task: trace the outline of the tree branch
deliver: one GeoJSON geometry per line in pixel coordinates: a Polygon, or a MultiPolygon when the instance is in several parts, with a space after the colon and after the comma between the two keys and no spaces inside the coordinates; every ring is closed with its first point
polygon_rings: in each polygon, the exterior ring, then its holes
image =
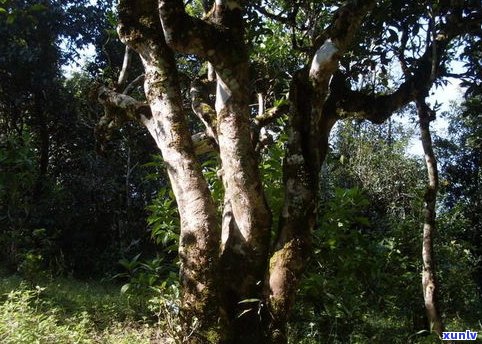
{"type": "MultiPolygon", "coordinates": [[[[189,16],[185,11],[184,6],[181,0],[170,0],[168,1],[159,1],[159,12],[165,37],[167,44],[177,51],[190,54],[194,54],[202,58],[206,58],[215,65],[221,62],[217,55],[232,55],[232,49],[224,49],[223,47],[235,46],[239,45],[226,27],[219,25],[215,25],[207,21],[189,16]]],[[[220,17],[221,6],[215,4],[212,13],[217,13],[216,17],[220,17]]],[[[212,18],[213,15],[208,14],[208,18],[212,18]]]]}
{"type": "Polygon", "coordinates": [[[242,21],[242,7],[235,1],[230,1],[229,6],[220,1],[215,2],[213,9],[205,20],[192,17],[185,12],[184,6],[181,0],[171,0],[167,1],[159,1],[159,12],[166,41],[168,45],[177,51],[189,54],[194,54],[201,58],[207,59],[214,67],[230,90],[242,88],[239,82],[232,77],[234,69],[238,66],[244,64],[247,59],[247,54],[242,37],[244,33],[242,21]]]}
{"type": "Polygon", "coordinates": [[[260,138],[261,130],[278,119],[289,112],[290,106],[289,101],[284,101],[277,106],[270,108],[263,113],[259,115],[254,118],[254,127],[252,133],[252,141],[255,148],[256,152],[260,152],[263,148],[273,141],[271,138],[266,137],[266,139],[260,138]]]}
{"type": "Polygon", "coordinates": [[[282,14],[276,14],[272,13],[267,10],[261,5],[254,5],[254,8],[260,13],[268,18],[284,24],[292,24],[292,20],[290,17],[281,15],[282,14]]]}
{"type": "Polygon", "coordinates": [[[134,89],[134,87],[142,81],[144,81],[143,80],[145,76],[144,74],[141,74],[132,81],[126,87],[122,93],[127,95],[128,94],[134,89]]]}
{"type": "Polygon", "coordinates": [[[322,84],[326,83],[337,68],[339,59],[351,43],[354,36],[362,21],[365,16],[376,4],[376,0],[371,0],[363,1],[361,5],[359,1],[355,0],[349,2],[338,10],[335,15],[332,23],[324,33],[315,39],[315,46],[320,46],[312,58],[310,73],[310,78],[316,82],[322,84]]]}
{"type": "Polygon", "coordinates": [[[127,81],[128,74],[128,70],[131,64],[131,49],[127,46],[125,46],[125,50],[122,68],[119,75],[117,83],[117,88],[120,90],[127,81]]]}
{"type": "MultiPolygon", "coordinates": [[[[124,123],[133,120],[145,124],[152,118],[152,113],[150,107],[147,103],[139,101],[127,95],[122,94],[112,90],[102,85],[98,90],[98,102],[104,106],[105,113],[99,121],[96,127],[97,136],[103,133],[107,133],[120,126],[124,123]]],[[[211,152],[215,152],[218,150],[216,142],[210,135],[203,132],[199,132],[191,136],[193,143],[194,151],[196,155],[202,155],[211,152]]],[[[107,139],[111,135],[106,135],[107,139]]]]}
{"type": "Polygon", "coordinates": [[[99,103],[103,105],[106,110],[106,115],[113,117],[115,116],[118,120],[125,121],[133,120],[144,123],[152,117],[151,109],[147,103],[141,102],[127,95],[116,92],[104,86],[98,87],[97,95],[99,103]]]}
{"type": "MultiPolygon", "coordinates": [[[[426,47],[424,54],[414,63],[414,69],[411,73],[402,55],[399,56],[406,79],[398,88],[390,94],[384,95],[369,95],[359,91],[354,91],[349,88],[342,73],[335,73],[331,85],[331,93],[327,103],[337,107],[337,114],[341,117],[353,117],[367,120],[378,124],[382,123],[400,108],[415,100],[417,95],[426,93],[437,78],[444,75],[444,71],[439,66],[445,51],[453,39],[462,34],[469,32],[477,32],[480,28],[480,21],[478,25],[473,19],[464,19],[460,17],[451,17],[446,24],[440,26],[434,41],[426,47]]],[[[402,34],[402,49],[399,54],[403,54],[404,47],[407,37],[402,34]]]]}
{"type": "Polygon", "coordinates": [[[285,114],[287,114],[290,107],[290,105],[288,101],[283,101],[282,103],[276,106],[272,107],[268,109],[263,113],[255,117],[254,122],[256,126],[256,127],[261,128],[266,126],[272,123],[277,119],[281,117],[285,114]]]}
{"type": "Polygon", "coordinates": [[[209,135],[204,132],[200,132],[192,135],[191,138],[193,142],[194,151],[196,155],[200,156],[209,153],[214,153],[212,152],[218,153],[219,149],[217,145],[217,142],[212,139],[209,135]]]}
{"type": "Polygon", "coordinates": [[[191,98],[191,102],[192,108],[197,117],[199,118],[206,128],[208,136],[211,137],[217,144],[217,126],[216,111],[206,102],[204,100],[202,96],[203,92],[202,88],[204,86],[200,80],[194,80],[191,84],[190,94],[191,98]]]}

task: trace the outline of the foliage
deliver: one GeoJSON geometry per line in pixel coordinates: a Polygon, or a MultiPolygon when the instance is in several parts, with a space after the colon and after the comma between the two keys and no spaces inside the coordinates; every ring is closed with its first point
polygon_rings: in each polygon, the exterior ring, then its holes
{"type": "Polygon", "coordinates": [[[453,233],[455,239],[471,243],[470,253],[478,260],[476,271],[474,273],[480,289],[482,286],[482,223],[480,219],[480,214],[482,210],[482,201],[480,186],[482,182],[482,133],[481,118],[482,100],[480,94],[474,96],[472,92],[460,108],[453,108],[451,112],[445,115],[449,116],[449,137],[444,139],[440,138],[436,142],[440,159],[442,181],[441,182],[442,203],[448,215],[453,214],[461,220],[464,225],[457,225],[458,231],[453,233]]]}
{"type": "MultiPolygon", "coordinates": [[[[421,261],[422,199],[420,180],[423,180],[421,166],[405,153],[408,141],[403,131],[397,131],[401,138],[387,139],[385,129],[349,125],[338,128],[338,138],[324,171],[326,177],[322,195],[325,201],[321,210],[320,227],[314,234],[314,253],[306,272],[300,290],[297,309],[290,326],[292,339],[306,343],[326,341],[332,343],[408,343],[436,343],[438,339],[426,334],[420,276],[421,261]],[[370,136],[371,142],[365,139],[365,135],[370,136]],[[413,171],[407,174],[399,171],[413,171]]],[[[460,209],[440,213],[435,247],[438,277],[441,285],[441,307],[449,329],[462,328],[475,328],[480,317],[480,292],[473,278],[477,261],[472,249],[473,244],[460,235],[469,228],[468,223],[460,209]]]]}
{"type": "MultiPolygon", "coordinates": [[[[139,133],[137,126],[127,126],[108,146],[110,154],[102,156],[96,153],[96,140],[93,129],[98,118],[98,108],[92,106],[88,96],[91,80],[84,74],[76,74],[61,87],[65,113],[56,111],[57,118],[56,127],[50,135],[48,154],[48,167],[44,174],[40,173],[37,141],[34,127],[24,124],[21,134],[9,131],[2,133],[0,183],[0,220],[3,228],[0,237],[1,250],[12,271],[18,270],[22,263],[23,256],[29,253],[31,271],[33,260],[39,262],[37,270],[48,268],[55,273],[95,274],[115,271],[115,263],[125,255],[134,253],[138,246],[150,240],[145,228],[146,205],[152,197],[152,190],[164,181],[161,176],[156,180],[143,179],[150,171],[138,166],[149,160],[154,148],[149,140],[130,140],[139,133]],[[37,187],[41,174],[42,184],[41,192],[37,187]]],[[[2,116],[0,122],[7,119],[2,116]]]]}
{"type": "MultiPolygon", "coordinates": [[[[38,273],[45,267],[45,259],[51,262],[50,268],[54,271],[60,266],[53,266],[60,263],[55,244],[55,240],[57,236],[55,229],[37,228],[32,228],[31,223],[41,216],[41,212],[46,210],[36,203],[32,193],[38,174],[35,165],[35,156],[33,144],[27,131],[20,139],[10,134],[5,136],[5,146],[0,146],[0,162],[2,167],[0,171],[0,246],[5,248],[0,255],[6,263],[8,268],[16,267],[29,278],[38,273]]],[[[52,200],[59,196],[54,188],[49,195],[52,200]]]]}
{"type": "MultiPolygon", "coordinates": [[[[166,281],[159,285],[154,296],[149,301],[149,305],[148,309],[156,315],[157,319],[157,326],[160,328],[164,328],[168,337],[175,343],[185,343],[191,333],[185,334],[181,326],[180,315],[181,317],[180,310],[181,305],[180,298],[180,288],[177,279],[173,279],[169,282],[166,281]]],[[[196,325],[194,322],[192,330],[194,331],[196,325]]]]}
{"type": "Polygon", "coordinates": [[[158,193],[151,203],[147,207],[147,209],[150,213],[147,219],[147,222],[151,232],[151,235],[157,244],[164,248],[167,253],[176,253],[178,248],[179,238],[179,230],[180,226],[178,213],[174,197],[171,191],[166,188],[162,188],[158,193]]]}
{"type": "Polygon", "coordinates": [[[3,343],[13,344],[48,343],[103,343],[148,344],[154,337],[160,340],[163,336],[162,329],[154,327],[154,321],[141,320],[148,316],[154,319],[155,314],[146,312],[140,305],[140,298],[123,296],[119,294],[115,286],[96,283],[87,283],[64,279],[54,280],[30,287],[20,282],[16,277],[3,278],[0,284],[0,338],[3,343]]]}
{"type": "MultiPolygon", "coordinates": [[[[145,344],[155,341],[166,343],[173,343],[180,339],[178,310],[179,290],[177,285],[165,285],[156,293],[146,299],[141,296],[133,294],[129,295],[119,293],[118,286],[96,282],[81,282],[70,279],[56,279],[30,285],[22,284],[21,279],[15,276],[7,277],[2,276],[0,287],[0,337],[3,343],[13,344],[45,343],[50,343],[53,339],[56,343],[145,344]]],[[[413,335],[409,337],[404,321],[395,317],[381,316],[379,311],[362,316],[363,321],[356,324],[351,334],[344,341],[340,335],[342,328],[340,319],[331,322],[327,332],[321,332],[314,323],[306,322],[307,329],[302,338],[297,337],[293,327],[291,342],[314,343],[329,339],[331,343],[436,343],[435,339],[413,335]]],[[[448,325],[448,329],[456,331],[462,329],[480,330],[476,322],[470,323],[455,315],[448,325]]]]}
{"type": "Polygon", "coordinates": [[[213,155],[209,155],[202,164],[203,173],[205,177],[209,187],[211,191],[212,196],[220,212],[222,208],[222,202],[224,193],[224,189],[221,180],[218,175],[219,171],[219,158],[213,155]]]}
{"type": "Polygon", "coordinates": [[[263,185],[266,191],[266,197],[269,205],[273,213],[273,228],[277,228],[282,206],[283,205],[284,193],[282,177],[282,164],[284,156],[284,149],[287,139],[287,134],[279,129],[283,128],[286,122],[286,118],[280,118],[272,128],[267,128],[265,134],[268,140],[273,140],[273,143],[268,146],[268,148],[263,151],[262,158],[260,165],[260,172],[262,176],[263,185]]]}
{"type": "Polygon", "coordinates": [[[464,214],[461,208],[455,208],[450,211],[444,212],[440,217],[438,223],[438,239],[436,243],[438,249],[437,253],[437,265],[439,272],[439,277],[441,288],[441,302],[442,308],[446,315],[451,318],[456,318],[463,313],[463,320],[473,322],[478,321],[482,316],[482,293],[477,278],[478,267],[480,263],[477,250],[475,246],[477,243],[471,240],[466,240],[463,233],[468,231],[471,225],[469,220],[464,218],[464,214]]]}
{"type": "Polygon", "coordinates": [[[8,294],[6,302],[1,307],[1,316],[2,322],[0,328],[0,337],[4,343],[31,343],[36,342],[43,343],[55,341],[60,343],[73,341],[83,343],[82,338],[86,336],[87,329],[86,324],[87,319],[83,316],[73,319],[72,325],[57,325],[56,320],[55,313],[51,311],[46,314],[40,314],[36,313],[36,302],[38,305],[38,298],[43,289],[39,287],[35,291],[31,290],[23,290],[13,291],[8,294]]]}
{"type": "Polygon", "coordinates": [[[177,277],[177,267],[171,262],[167,262],[162,258],[158,257],[144,261],[139,261],[140,253],[130,260],[122,259],[118,263],[127,271],[118,274],[113,277],[129,281],[121,287],[121,293],[127,293],[131,295],[151,295],[156,293],[168,286],[176,285],[177,277]]]}
{"type": "MultiPolygon", "coordinates": [[[[0,218],[2,229],[0,236],[0,249],[12,272],[19,269],[30,275],[49,267],[54,273],[103,271],[112,259],[97,259],[101,252],[107,252],[105,245],[112,245],[99,238],[113,237],[125,231],[121,216],[115,216],[112,208],[120,209],[118,203],[114,208],[106,205],[119,202],[118,193],[121,185],[125,190],[125,180],[111,180],[112,170],[106,169],[106,165],[118,170],[122,163],[116,166],[95,155],[95,141],[93,129],[97,119],[97,109],[88,104],[88,86],[92,81],[77,75],[67,83],[61,74],[61,65],[78,55],[76,49],[95,41],[105,24],[103,10],[111,1],[98,1],[95,6],[87,1],[44,2],[40,4],[34,1],[5,1],[2,5],[5,10],[0,16],[0,118],[0,152],[2,163],[0,174],[0,218]]],[[[125,237],[118,245],[127,248],[133,239],[125,237]]]]}

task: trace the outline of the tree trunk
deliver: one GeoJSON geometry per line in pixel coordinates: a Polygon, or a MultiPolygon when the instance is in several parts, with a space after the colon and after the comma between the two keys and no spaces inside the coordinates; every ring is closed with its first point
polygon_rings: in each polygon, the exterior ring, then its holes
{"type": "Polygon", "coordinates": [[[182,1],[159,1],[159,11],[165,37],[172,48],[185,53],[193,53],[208,60],[215,70],[217,83],[215,109],[216,117],[215,123],[207,123],[209,131],[217,134],[221,164],[220,173],[224,188],[224,205],[222,219],[222,228],[219,271],[220,275],[220,319],[222,343],[266,343],[262,326],[263,308],[263,283],[268,259],[271,223],[271,214],[266,201],[258,167],[258,158],[252,141],[249,106],[251,94],[250,88],[248,53],[244,37],[243,14],[241,5],[235,2],[217,0],[205,21],[197,20],[186,15],[182,1]]]}
{"type": "Polygon", "coordinates": [[[218,342],[218,314],[217,275],[219,251],[220,225],[216,217],[216,209],[199,163],[195,155],[188,124],[183,112],[182,101],[174,56],[162,36],[162,30],[157,13],[157,1],[142,1],[121,1],[119,5],[119,25],[118,30],[121,40],[139,53],[145,70],[145,82],[144,86],[146,97],[150,106],[151,114],[142,113],[139,119],[147,128],[161,150],[178,207],[181,221],[179,254],[181,263],[180,272],[182,290],[181,317],[185,342],[194,343],[218,342]]]}
{"type": "Polygon", "coordinates": [[[35,111],[36,121],[39,139],[39,164],[38,175],[33,188],[33,197],[34,201],[39,202],[45,186],[45,180],[46,180],[49,162],[50,148],[49,130],[45,110],[45,96],[39,92],[35,94],[35,111]]]}
{"type": "Polygon", "coordinates": [[[434,118],[435,114],[427,105],[424,98],[419,98],[416,102],[419,119],[421,138],[424,152],[428,178],[428,183],[424,197],[424,220],[423,233],[422,256],[423,262],[422,283],[424,300],[427,317],[430,325],[430,331],[434,331],[441,339],[444,328],[440,314],[438,300],[439,287],[437,283],[434,254],[434,238],[436,227],[436,201],[439,181],[438,178],[437,163],[433,149],[432,140],[430,130],[430,123],[434,118]]]}

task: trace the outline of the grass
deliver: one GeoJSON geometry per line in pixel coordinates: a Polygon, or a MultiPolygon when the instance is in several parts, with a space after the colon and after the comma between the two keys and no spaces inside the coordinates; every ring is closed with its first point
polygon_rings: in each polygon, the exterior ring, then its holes
{"type": "MultiPolygon", "coordinates": [[[[426,331],[415,332],[401,319],[384,316],[380,314],[372,314],[361,321],[355,321],[352,328],[348,330],[335,322],[331,323],[325,331],[316,330],[316,324],[310,323],[315,326],[301,329],[292,329],[289,343],[304,344],[316,344],[320,343],[327,344],[444,344],[434,333],[430,334],[426,331]]],[[[478,323],[468,323],[459,319],[447,319],[447,331],[464,331],[468,329],[479,333],[476,341],[471,341],[471,343],[482,343],[482,326],[478,323]]]]}
{"type": "MultiPolygon", "coordinates": [[[[297,304],[289,328],[289,343],[296,344],[316,344],[320,343],[328,344],[444,344],[434,333],[429,333],[424,315],[424,308],[420,306],[420,313],[413,314],[405,309],[403,310],[388,307],[384,309],[377,307],[365,307],[352,316],[340,313],[331,316],[322,308],[314,308],[307,304],[297,304]]],[[[463,332],[469,330],[478,332],[477,340],[471,343],[482,343],[482,316],[479,300],[473,299],[474,303],[463,312],[449,312],[443,313],[443,318],[447,331],[463,332]]]]}
{"type": "MultiPolygon", "coordinates": [[[[120,286],[109,282],[91,281],[87,282],[66,278],[44,279],[35,283],[26,281],[17,276],[2,277],[0,272],[0,344],[51,344],[129,344],[174,343],[174,339],[169,339],[167,334],[176,333],[165,324],[170,321],[168,312],[160,312],[158,308],[152,306],[153,299],[158,305],[163,301],[158,297],[136,296],[120,293],[120,286]]],[[[372,313],[371,315],[346,324],[334,322],[323,327],[329,331],[316,330],[315,324],[299,323],[298,332],[293,334],[290,342],[304,344],[326,343],[333,344],[403,343],[420,344],[436,344],[441,343],[434,335],[428,336],[424,333],[413,333],[403,319],[372,313]]],[[[476,343],[482,343],[482,326],[480,321],[469,321],[456,318],[447,320],[447,331],[464,331],[468,329],[479,331],[479,336],[476,343]]]]}
{"type": "Polygon", "coordinates": [[[72,343],[87,344],[93,343],[138,344],[157,342],[170,342],[164,337],[154,313],[149,312],[147,305],[148,300],[120,294],[118,286],[96,282],[82,282],[70,279],[56,279],[35,284],[27,283],[16,276],[0,279],[0,343],[9,344],[55,343],[62,344],[72,343]]]}

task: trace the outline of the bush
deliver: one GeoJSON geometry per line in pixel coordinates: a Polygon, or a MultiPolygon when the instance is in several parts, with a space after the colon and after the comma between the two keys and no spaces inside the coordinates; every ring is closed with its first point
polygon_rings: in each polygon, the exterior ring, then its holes
{"type": "Polygon", "coordinates": [[[67,320],[66,324],[60,324],[58,316],[58,310],[55,308],[51,308],[46,312],[39,311],[42,306],[40,299],[40,295],[45,289],[37,286],[35,289],[27,289],[23,286],[20,290],[12,291],[8,294],[7,299],[0,307],[0,341],[5,344],[36,343],[92,343],[88,340],[89,328],[89,319],[87,313],[83,312],[76,316],[67,320]]]}

